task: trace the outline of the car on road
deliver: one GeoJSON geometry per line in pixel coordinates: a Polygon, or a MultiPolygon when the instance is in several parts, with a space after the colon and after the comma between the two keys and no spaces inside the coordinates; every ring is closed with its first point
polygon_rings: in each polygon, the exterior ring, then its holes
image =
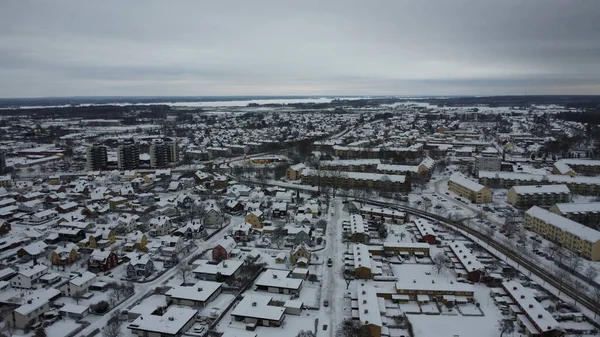
{"type": "Polygon", "coordinates": [[[323,303],[324,307],[328,307],[329,306],[329,302],[326,298],[323,303]]]}
{"type": "Polygon", "coordinates": [[[332,260],[330,257],[327,262],[327,265],[328,267],[332,267],[332,260]]]}

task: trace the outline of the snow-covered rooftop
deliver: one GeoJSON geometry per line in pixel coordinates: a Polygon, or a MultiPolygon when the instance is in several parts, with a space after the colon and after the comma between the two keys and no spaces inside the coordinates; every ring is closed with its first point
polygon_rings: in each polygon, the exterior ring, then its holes
{"type": "Polygon", "coordinates": [[[534,206],[526,211],[526,215],[539,219],[544,222],[552,225],[564,231],[572,234],[586,241],[594,243],[600,240],[600,232],[591,228],[569,219],[546,210],[537,206],[534,206]]]}

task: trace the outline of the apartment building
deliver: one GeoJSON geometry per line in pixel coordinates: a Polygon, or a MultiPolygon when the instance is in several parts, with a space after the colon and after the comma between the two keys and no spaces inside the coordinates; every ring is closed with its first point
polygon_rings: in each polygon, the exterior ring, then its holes
{"type": "Polygon", "coordinates": [[[597,227],[600,223],[600,202],[595,202],[591,203],[558,203],[550,207],[550,211],[554,213],[562,216],[590,227],[597,227]]]}
{"type": "Polygon", "coordinates": [[[475,170],[476,174],[481,171],[500,171],[501,167],[501,158],[499,157],[477,156],[476,155],[475,164],[475,170]]]}
{"type": "Polygon", "coordinates": [[[514,304],[510,308],[516,316],[518,324],[525,330],[528,336],[538,336],[542,337],[561,336],[562,332],[556,319],[535,298],[535,292],[532,288],[527,288],[515,281],[502,282],[502,286],[514,304]]]}
{"type": "Polygon", "coordinates": [[[600,194],[600,178],[596,177],[557,175],[545,175],[522,173],[491,171],[480,171],[478,175],[480,184],[491,187],[504,188],[509,188],[520,185],[537,185],[550,184],[554,185],[561,184],[567,185],[572,194],[591,195],[595,195],[600,194]]]}
{"type": "Polygon", "coordinates": [[[352,309],[353,315],[353,319],[357,319],[362,323],[363,329],[363,336],[374,337],[380,337],[384,328],[387,330],[384,326],[381,315],[380,301],[377,296],[376,289],[371,285],[360,281],[357,285],[357,300],[351,302],[356,303],[352,309]]]}
{"type": "Polygon", "coordinates": [[[408,192],[411,190],[410,177],[402,175],[389,175],[373,173],[351,172],[329,171],[320,171],[305,169],[301,176],[301,180],[302,184],[317,186],[319,185],[344,189],[368,189],[395,192],[408,192]]]}
{"type": "Polygon", "coordinates": [[[357,172],[376,172],[377,168],[381,163],[379,159],[352,159],[348,160],[343,160],[319,161],[319,167],[321,170],[334,171],[357,172]]]}
{"type": "Polygon", "coordinates": [[[535,205],[542,207],[549,207],[557,203],[562,203],[569,202],[571,198],[571,194],[569,188],[565,185],[531,185],[527,186],[514,186],[509,189],[507,195],[507,202],[512,205],[518,208],[528,208],[535,205]]]}
{"type": "Polygon", "coordinates": [[[588,176],[595,176],[600,174],[600,160],[592,160],[584,159],[573,158],[569,159],[562,159],[555,162],[553,166],[553,173],[556,174],[571,176],[581,175],[588,176]]]}
{"type": "Polygon", "coordinates": [[[462,242],[453,242],[449,244],[448,248],[450,252],[449,256],[455,267],[454,270],[457,277],[461,277],[473,282],[480,282],[485,274],[485,267],[472,252],[472,249],[467,248],[462,242]]]}
{"type": "Polygon", "coordinates": [[[565,248],[577,253],[584,257],[593,261],[600,261],[600,232],[569,219],[546,210],[537,206],[534,206],[525,212],[525,226],[530,228],[533,231],[552,241],[559,243],[565,248]]]}
{"type": "Polygon", "coordinates": [[[118,158],[118,166],[119,170],[132,170],[138,168],[140,165],[140,148],[139,144],[132,139],[130,139],[119,145],[117,154],[118,158]]]}
{"type": "Polygon", "coordinates": [[[463,175],[457,172],[453,174],[450,178],[448,182],[449,190],[469,200],[474,203],[488,203],[492,202],[492,193],[487,187],[482,185],[467,178],[463,175]]]}
{"type": "Polygon", "coordinates": [[[99,170],[105,170],[108,162],[107,151],[107,147],[101,144],[94,144],[87,148],[86,157],[88,170],[96,171],[99,170]]]}
{"type": "Polygon", "coordinates": [[[171,138],[164,138],[160,139],[154,139],[152,143],[149,148],[150,162],[150,166],[153,168],[160,168],[168,166],[170,164],[177,162],[178,158],[178,154],[177,143],[175,139],[171,138]]]}
{"type": "Polygon", "coordinates": [[[302,172],[306,167],[304,163],[301,163],[290,166],[286,171],[286,175],[285,176],[286,180],[296,180],[300,179],[302,172]]]}

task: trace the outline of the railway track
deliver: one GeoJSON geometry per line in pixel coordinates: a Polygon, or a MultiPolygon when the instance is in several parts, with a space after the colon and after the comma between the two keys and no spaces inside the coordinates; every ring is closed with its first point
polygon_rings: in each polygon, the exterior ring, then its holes
{"type": "MultiPolygon", "coordinates": [[[[437,222],[447,227],[463,231],[477,238],[496,250],[503,254],[563,293],[574,299],[580,304],[595,314],[600,315],[600,301],[597,301],[587,293],[580,291],[570,283],[563,280],[557,280],[555,276],[549,271],[542,268],[533,261],[528,259],[509,248],[479,232],[474,229],[467,226],[460,222],[453,221],[442,216],[411,207],[388,202],[384,202],[365,198],[359,198],[349,195],[338,193],[338,197],[344,197],[370,204],[376,205],[401,211],[437,222]]],[[[287,187],[296,191],[315,192],[300,184],[298,187],[287,187]]],[[[268,183],[264,185],[279,186],[276,184],[268,183]]],[[[245,182],[252,183],[256,183],[255,181],[245,180],[245,182]]]]}
{"type": "Polygon", "coordinates": [[[521,255],[509,248],[470,227],[464,225],[463,223],[452,221],[442,216],[411,207],[368,199],[356,198],[355,199],[363,202],[397,210],[438,222],[445,226],[463,231],[477,238],[519,264],[543,280],[577,301],[581,305],[596,314],[600,314],[600,304],[587,294],[579,290],[571,284],[562,280],[557,280],[552,273],[547,270],[542,268],[533,261],[521,255]]]}

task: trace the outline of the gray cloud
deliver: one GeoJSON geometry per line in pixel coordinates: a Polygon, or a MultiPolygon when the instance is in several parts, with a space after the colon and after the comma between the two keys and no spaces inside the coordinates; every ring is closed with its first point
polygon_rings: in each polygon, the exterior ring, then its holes
{"type": "Polygon", "coordinates": [[[33,1],[22,0],[0,2],[0,97],[93,95],[161,95],[392,94],[402,95],[499,94],[598,94],[600,87],[600,24],[596,17],[600,10],[600,2],[583,0],[563,1],[490,0],[370,1],[345,0],[315,1],[153,1],[33,1]]]}

